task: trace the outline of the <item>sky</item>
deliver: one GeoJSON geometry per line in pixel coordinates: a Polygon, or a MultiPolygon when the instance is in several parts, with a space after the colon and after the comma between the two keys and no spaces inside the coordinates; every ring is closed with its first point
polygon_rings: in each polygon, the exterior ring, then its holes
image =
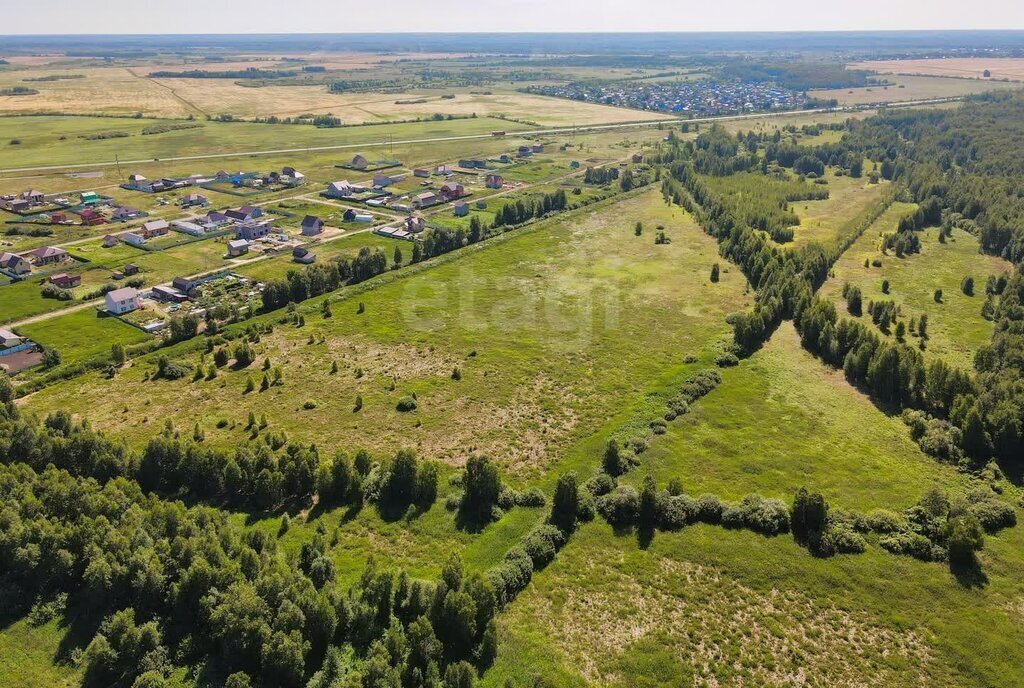
{"type": "Polygon", "coordinates": [[[362,0],[0,0],[0,34],[221,33],[485,32],[642,31],[778,31],[833,30],[984,29],[1024,29],[1024,0],[740,0],[389,0],[379,3],[362,0]]]}

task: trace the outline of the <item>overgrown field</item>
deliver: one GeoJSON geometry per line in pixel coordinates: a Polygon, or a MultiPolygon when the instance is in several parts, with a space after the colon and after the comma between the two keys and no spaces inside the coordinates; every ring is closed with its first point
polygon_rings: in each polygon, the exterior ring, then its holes
{"type": "Polygon", "coordinates": [[[362,446],[387,453],[406,445],[434,458],[460,464],[469,448],[487,452],[517,476],[537,475],[557,460],[568,444],[593,431],[596,424],[680,366],[687,353],[711,359],[717,341],[728,333],[724,315],[749,303],[742,274],[726,269],[719,284],[709,283],[711,264],[719,261],[714,244],[681,210],[667,208],[653,190],[630,199],[543,222],[539,227],[486,245],[474,255],[401,278],[332,304],[332,317],[324,320],[314,304],[303,328],[280,326],[258,346],[283,373],[283,384],[261,393],[243,394],[246,377],[261,378],[260,370],[223,371],[213,381],[144,381],[153,363],[139,362],[110,381],[98,375],[56,385],[27,399],[28,409],[44,412],[59,398],[62,407],[87,417],[98,426],[142,443],[168,419],[186,428],[198,420],[212,444],[233,445],[249,433],[242,429],[248,411],[267,416],[270,428],[301,439],[315,426],[319,445],[350,449],[362,446]],[[402,414],[394,408],[402,396],[417,398],[417,411],[402,414]],[[673,240],[671,244],[655,245],[658,225],[673,240]],[[634,234],[637,220],[646,227],[641,237],[634,234]],[[362,410],[352,411],[361,396],[362,410]],[[462,380],[451,379],[457,368],[462,380]]]}
{"type": "MultiPolygon", "coordinates": [[[[496,686],[525,669],[557,686],[790,685],[809,675],[833,685],[1007,685],[1021,680],[1015,652],[1024,638],[1017,619],[1024,590],[1019,580],[1024,568],[1019,527],[988,538],[980,559],[987,578],[980,587],[964,587],[943,563],[925,563],[891,554],[872,542],[865,553],[820,559],[795,544],[789,534],[771,537],[705,525],[687,526],[679,533],[656,533],[650,542],[631,531],[615,531],[601,521],[586,525],[503,617],[500,658],[484,684],[496,686]]],[[[832,508],[866,512],[878,508],[901,511],[934,486],[956,495],[973,482],[924,454],[911,442],[899,418],[888,417],[842,379],[802,351],[792,327],[786,324],[763,350],[724,374],[721,385],[653,440],[627,481],[636,484],[649,472],[661,488],[674,477],[692,497],[708,492],[733,502],[751,492],[788,501],[800,485],[825,493],[832,508]]]]}

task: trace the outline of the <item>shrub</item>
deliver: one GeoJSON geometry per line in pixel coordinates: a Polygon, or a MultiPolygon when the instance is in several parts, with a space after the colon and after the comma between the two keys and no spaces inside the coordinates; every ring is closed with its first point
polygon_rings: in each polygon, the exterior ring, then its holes
{"type": "Polygon", "coordinates": [[[973,562],[976,552],[983,548],[984,536],[981,524],[978,518],[971,514],[964,514],[953,518],[948,521],[945,531],[949,558],[951,563],[966,564],[973,562]]]}
{"type": "Polygon", "coordinates": [[[676,530],[697,520],[699,509],[697,501],[687,495],[671,495],[667,490],[658,494],[656,505],[658,526],[665,530],[676,530]]]}
{"type": "Polygon", "coordinates": [[[865,518],[867,528],[871,531],[876,533],[885,534],[901,532],[906,530],[908,525],[905,519],[899,514],[889,510],[881,509],[875,509],[867,514],[865,518]]]}
{"type": "Polygon", "coordinates": [[[541,569],[553,560],[557,551],[565,544],[565,534],[558,528],[552,525],[542,525],[530,532],[523,540],[523,548],[531,559],[535,571],[541,569]]]}
{"type": "Polygon", "coordinates": [[[969,505],[969,513],[975,517],[986,532],[993,533],[999,530],[1015,526],[1017,521],[1015,509],[1009,504],[995,498],[989,498],[969,505]]]}
{"type": "Polygon", "coordinates": [[[830,523],[822,534],[818,543],[817,552],[822,555],[827,556],[843,553],[863,553],[866,548],[866,542],[863,537],[852,528],[848,523],[840,522],[836,523],[830,523]]]}
{"type": "Polygon", "coordinates": [[[538,487],[534,487],[518,494],[515,503],[517,506],[534,508],[546,506],[546,496],[538,487]]]}
{"type": "Polygon", "coordinates": [[[923,561],[941,560],[943,556],[940,548],[935,547],[929,539],[917,533],[909,532],[898,532],[880,539],[879,545],[891,553],[896,554],[910,556],[923,561]]]}
{"type": "Polygon", "coordinates": [[[307,410],[311,410],[317,408],[317,403],[312,400],[306,400],[303,404],[303,409],[307,410]]]}
{"type": "Polygon", "coordinates": [[[396,409],[400,412],[411,412],[417,408],[417,403],[415,399],[410,396],[404,396],[397,402],[396,409]]]}
{"type": "Polygon", "coordinates": [[[739,361],[736,355],[730,352],[722,352],[716,356],[715,361],[716,365],[720,367],[729,367],[737,365],[739,361]]]}
{"type": "Polygon", "coordinates": [[[615,489],[617,483],[614,477],[606,473],[602,472],[592,477],[585,485],[585,489],[591,493],[595,497],[599,497],[609,493],[615,489]]]}
{"type": "Polygon", "coordinates": [[[743,498],[739,504],[726,508],[722,514],[722,523],[727,527],[745,527],[757,532],[767,535],[775,535],[788,531],[790,523],[788,506],[780,500],[764,498],[756,494],[749,494],[743,498]]]}
{"type": "Polygon", "coordinates": [[[597,510],[612,526],[625,526],[635,524],[639,511],[639,495],[633,486],[620,486],[611,492],[599,498],[596,505],[597,510]]]}
{"type": "Polygon", "coordinates": [[[716,495],[705,494],[697,499],[697,506],[696,521],[714,525],[722,522],[724,510],[724,505],[716,495]]]}

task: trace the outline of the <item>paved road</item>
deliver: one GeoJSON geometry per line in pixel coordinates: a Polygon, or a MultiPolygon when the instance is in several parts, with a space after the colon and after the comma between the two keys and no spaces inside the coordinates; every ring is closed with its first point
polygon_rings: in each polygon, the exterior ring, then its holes
{"type": "MultiPolygon", "coordinates": [[[[492,138],[491,133],[482,134],[342,144],[334,145],[207,154],[201,155],[85,163],[0,169],[0,174],[11,173],[65,170],[84,168],[109,167],[117,165],[147,164],[154,162],[173,162],[262,155],[274,155],[305,152],[369,148],[373,147],[484,139],[492,138]]],[[[851,112],[875,109],[882,107],[908,107],[957,101],[964,99],[958,97],[884,103],[875,105],[832,108],[819,108],[795,111],[731,115],[683,120],[675,117],[641,122],[590,125],[586,126],[506,131],[509,136],[566,134],[654,126],[672,123],[705,123],[836,112],[851,112]]]]}

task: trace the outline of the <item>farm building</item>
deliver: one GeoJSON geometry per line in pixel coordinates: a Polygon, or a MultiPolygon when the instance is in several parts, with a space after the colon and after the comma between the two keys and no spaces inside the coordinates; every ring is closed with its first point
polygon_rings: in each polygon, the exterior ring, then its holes
{"type": "Polygon", "coordinates": [[[102,246],[105,248],[111,248],[115,246],[119,243],[118,237],[114,235],[108,234],[103,237],[102,242],[102,246]]]}
{"type": "Polygon", "coordinates": [[[326,196],[330,198],[347,198],[352,196],[355,192],[354,186],[346,180],[341,180],[343,181],[332,182],[328,187],[325,193],[326,196]]]}
{"type": "Polygon", "coordinates": [[[87,191],[80,194],[81,199],[81,203],[89,205],[94,205],[102,203],[106,200],[95,192],[91,191],[87,191]]]}
{"type": "Polygon", "coordinates": [[[518,147],[517,152],[518,157],[528,157],[532,156],[532,153],[530,147],[523,145],[518,147]]]}
{"type": "Polygon", "coordinates": [[[399,181],[392,177],[387,175],[381,174],[376,174],[373,178],[373,186],[375,187],[384,188],[393,184],[399,181]]]}
{"type": "Polygon", "coordinates": [[[123,270],[123,274],[127,276],[131,276],[137,274],[138,274],[139,270],[138,266],[130,263],[125,265],[123,270]]]}
{"type": "Polygon", "coordinates": [[[475,205],[477,209],[483,210],[487,208],[487,202],[484,200],[480,200],[476,201],[475,205]]]}
{"type": "Polygon", "coordinates": [[[511,157],[507,154],[502,154],[496,159],[500,163],[509,163],[512,161],[511,157]]]}
{"type": "Polygon", "coordinates": [[[59,263],[68,259],[69,255],[66,251],[60,248],[51,246],[37,248],[28,254],[33,262],[37,266],[41,266],[59,263]]]}
{"type": "Polygon", "coordinates": [[[421,178],[427,178],[431,175],[428,169],[414,169],[412,174],[416,177],[421,178]]]}
{"type": "Polygon", "coordinates": [[[93,226],[106,223],[107,221],[105,217],[104,217],[94,210],[88,209],[84,209],[79,212],[82,224],[86,226],[93,226]]]}
{"type": "Polygon", "coordinates": [[[138,290],[131,287],[126,287],[108,292],[105,296],[106,309],[113,314],[124,314],[135,310],[141,307],[141,299],[138,290]]]}
{"type": "Polygon", "coordinates": [[[315,216],[310,215],[306,215],[301,222],[300,231],[303,236],[314,236],[322,233],[324,226],[323,220],[315,216]]]}
{"type": "Polygon", "coordinates": [[[531,147],[531,152],[536,154],[537,153],[542,153],[543,151],[543,145],[539,144],[533,144],[531,147]]]}
{"type": "Polygon", "coordinates": [[[368,161],[364,156],[360,154],[356,154],[353,158],[349,166],[354,169],[361,170],[365,170],[369,165],[368,161]]]}
{"type": "Polygon", "coordinates": [[[447,200],[452,200],[460,198],[466,194],[463,185],[453,182],[443,184],[440,190],[440,195],[447,200]]]}
{"type": "Polygon", "coordinates": [[[265,224],[246,223],[241,225],[236,228],[235,239],[244,239],[248,241],[253,241],[267,236],[269,232],[269,226],[265,224]]]}
{"type": "Polygon", "coordinates": [[[181,200],[181,208],[200,207],[204,207],[208,205],[209,201],[205,196],[193,193],[187,195],[181,200]]]}
{"type": "Polygon", "coordinates": [[[147,238],[136,232],[127,232],[121,235],[121,238],[124,242],[137,247],[145,244],[147,238]]]}
{"type": "Polygon", "coordinates": [[[65,289],[73,288],[79,286],[81,283],[81,275],[76,274],[72,275],[65,273],[58,273],[49,278],[50,283],[60,288],[65,289]]]}
{"type": "Polygon", "coordinates": [[[227,244],[228,250],[228,254],[233,257],[244,255],[249,252],[249,242],[243,239],[229,240],[227,244]]]}
{"type": "Polygon", "coordinates": [[[452,173],[451,166],[449,165],[444,164],[440,165],[437,165],[434,170],[434,175],[448,175],[452,173]]]}
{"type": "Polygon", "coordinates": [[[157,286],[152,289],[152,295],[155,299],[168,302],[174,302],[179,303],[187,300],[187,295],[172,287],[157,286]]]}
{"type": "Polygon", "coordinates": [[[315,254],[303,247],[299,247],[294,249],[293,248],[292,257],[294,262],[305,264],[312,264],[315,260],[315,254]]]}
{"type": "Polygon", "coordinates": [[[501,189],[504,183],[503,178],[499,175],[495,175],[491,174],[493,175],[488,175],[485,181],[485,187],[492,189],[501,189]]]}
{"type": "Polygon", "coordinates": [[[463,202],[459,202],[453,205],[453,212],[454,216],[459,217],[463,217],[468,215],[470,211],[469,203],[463,202]]]}
{"type": "Polygon", "coordinates": [[[365,213],[357,213],[354,218],[354,222],[372,223],[374,219],[372,215],[365,213]]]}
{"type": "Polygon", "coordinates": [[[142,175],[138,174],[130,174],[128,180],[128,185],[138,189],[146,185],[148,181],[147,178],[142,175]]]}

